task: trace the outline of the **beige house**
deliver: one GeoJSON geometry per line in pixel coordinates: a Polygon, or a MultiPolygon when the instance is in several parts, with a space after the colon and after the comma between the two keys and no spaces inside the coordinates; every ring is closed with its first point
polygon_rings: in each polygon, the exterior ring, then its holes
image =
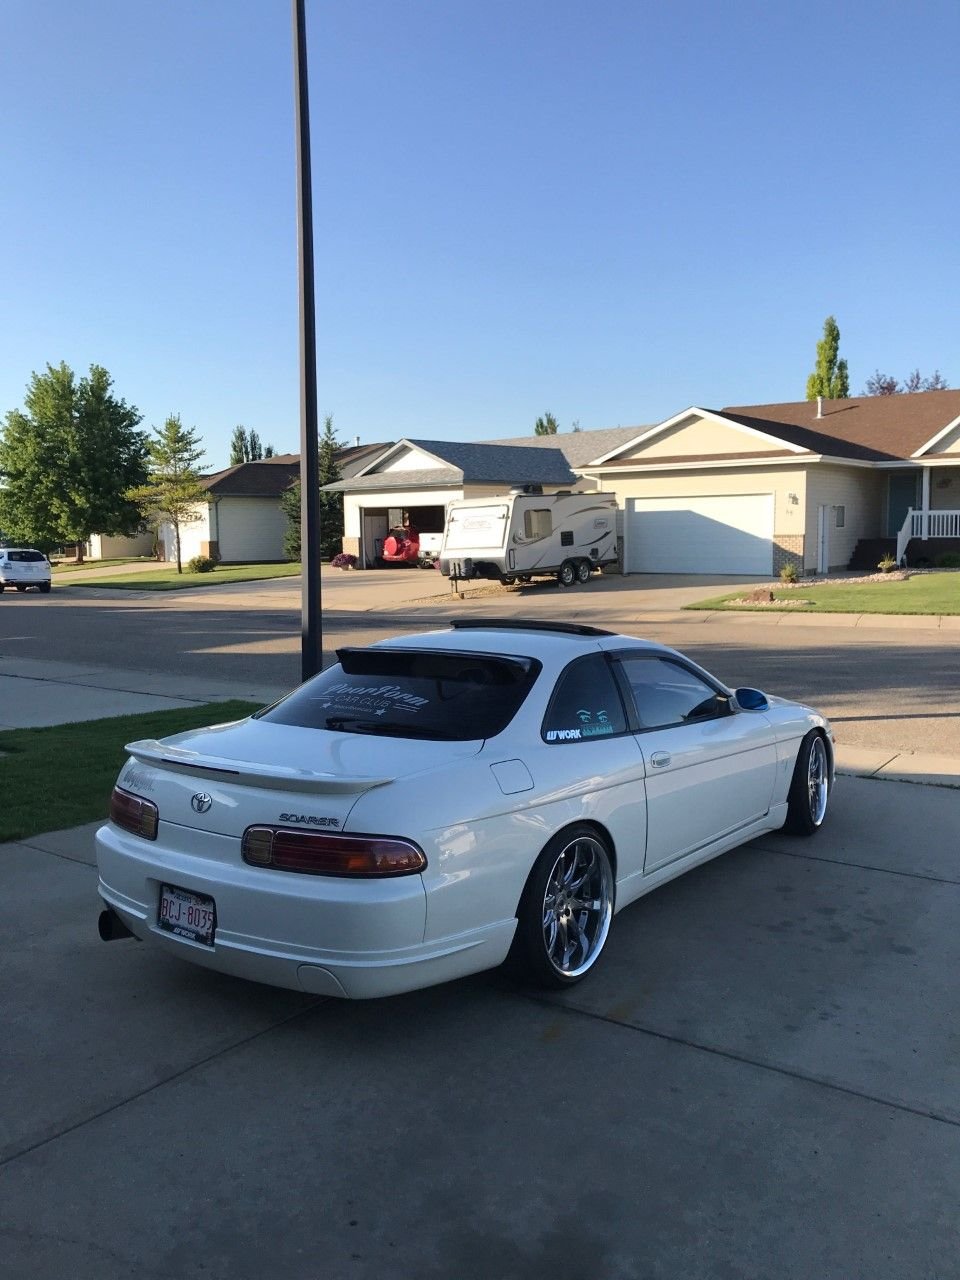
{"type": "Polygon", "coordinates": [[[712,409],[690,407],[579,468],[580,475],[617,494],[622,513],[623,568],[626,573],[724,573],[767,577],[789,562],[806,573],[824,573],[858,563],[872,568],[884,552],[912,564],[935,561],[937,556],[960,547],[960,391],[937,391],[909,395],[712,409]]]}

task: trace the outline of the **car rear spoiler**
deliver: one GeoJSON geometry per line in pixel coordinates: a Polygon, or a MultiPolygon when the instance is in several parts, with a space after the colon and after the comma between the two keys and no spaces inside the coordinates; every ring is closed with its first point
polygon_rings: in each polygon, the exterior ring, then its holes
{"type": "Polygon", "coordinates": [[[212,774],[224,779],[231,779],[246,785],[259,786],[271,789],[332,794],[358,794],[394,781],[394,777],[377,777],[361,775],[345,776],[280,766],[273,766],[207,755],[187,749],[164,744],[156,740],[141,740],[127,744],[125,750],[138,761],[176,773],[195,774],[212,774]]]}

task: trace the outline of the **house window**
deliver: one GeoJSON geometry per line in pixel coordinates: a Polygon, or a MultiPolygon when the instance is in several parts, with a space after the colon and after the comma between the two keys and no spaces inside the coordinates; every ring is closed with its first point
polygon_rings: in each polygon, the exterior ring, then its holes
{"type": "Polygon", "coordinates": [[[836,528],[843,528],[845,524],[845,506],[841,505],[837,505],[835,508],[836,516],[836,528]]]}

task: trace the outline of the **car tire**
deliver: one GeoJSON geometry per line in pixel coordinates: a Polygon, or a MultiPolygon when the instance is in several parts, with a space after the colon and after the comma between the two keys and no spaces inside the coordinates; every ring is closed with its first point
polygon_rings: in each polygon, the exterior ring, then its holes
{"type": "Polygon", "coordinates": [[[783,830],[791,834],[802,836],[810,836],[816,833],[822,825],[827,811],[830,785],[828,752],[823,736],[818,731],[811,731],[801,742],[788,795],[788,811],[783,830]]]}
{"type": "Polygon", "coordinates": [[[568,560],[564,561],[557,573],[557,578],[558,582],[561,587],[569,587],[573,585],[577,578],[577,569],[576,564],[572,561],[568,560]]]}
{"type": "Polygon", "coordinates": [[[582,980],[594,966],[605,946],[614,910],[615,884],[611,853],[605,840],[590,826],[576,825],[558,833],[548,842],[531,871],[518,910],[518,923],[511,957],[520,976],[542,987],[554,989],[569,987],[582,980]]]}
{"type": "Polygon", "coordinates": [[[500,584],[504,586],[513,586],[516,581],[515,575],[506,574],[504,575],[500,575],[499,580],[500,584]]]}
{"type": "Polygon", "coordinates": [[[39,591],[45,594],[50,593],[51,589],[51,583],[40,583],[39,586],[39,591]]]}
{"type": "Polygon", "coordinates": [[[590,580],[592,573],[592,566],[590,561],[586,560],[580,560],[577,566],[577,577],[578,581],[581,585],[586,584],[590,580]]]}

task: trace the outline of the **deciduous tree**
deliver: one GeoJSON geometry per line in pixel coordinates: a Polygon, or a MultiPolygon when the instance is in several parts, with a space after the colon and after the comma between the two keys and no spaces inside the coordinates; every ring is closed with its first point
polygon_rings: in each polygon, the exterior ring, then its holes
{"type": "Polygon", "coordinates": [[[806,400],[812,400],[820,396],[829,399],[840,399],[849,397],[849,382],[847,361],[839,357],[840,331],[834,316],[828,316],[824,324],[823,338],[817,343],[815,371],[808,377],[806,389],[806,400]]]}
{"type": "Polygon", "coordinates": [[[275,456],[275,448],[271,445],[263,446],[258,433],[253,429],[247,430],[242,424],[235,427],[231,439],[229,465],[234,466],[250,461],[257,461],[275,456]]]}
{"type": "Polygon", "coordinates": [[[923,377],[917,367],[901,384],[895,376],[882,374],[878,370],[867,379],[863,394],[866,396],[887,395],[949,389],[949,385],[938,370],[928,377],[923,377]]]}
{"type": "Polygon", "coordinates": [[[91,364],[89,374],[77,381],[71,369],[62,361],[58,366],[47,365],[45,374],[32,373],[22,410],[8,412],[0,441],[0,526],[17,540],[46,547],[65,542],[77,543],[80,560],[84,544],[92,534],[130,535],[137,531],[142,519],[138,507],[128,496],[129,489],[145,480],[147,447],[144,434],[137,429],[142,418],[137,409],[111,393],[112,380],[104,367],[91,364]]]}
{"type": "Polygon", "coordinates": [[[149,473],[145,483],[130,492],[130,497],[139,504],[144,515],[154,523],[166,521],[173,526],[178,574],[182,573],[181,550],[181,527],[200,518],[199,504],[205,501],[208,493],[201,483],[197,464],[205,454],[196,431],[183,426],[179,415],[170,415],[161,428],[155,428],[148,442],[149,456],[149,473]]]}

